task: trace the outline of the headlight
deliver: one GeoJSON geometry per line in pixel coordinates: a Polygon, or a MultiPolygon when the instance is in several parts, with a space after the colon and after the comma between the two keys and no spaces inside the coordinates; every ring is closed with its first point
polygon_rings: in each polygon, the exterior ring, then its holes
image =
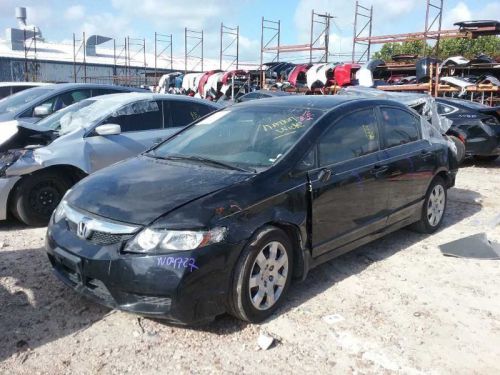
{"type": "Polygon", "coordinates": [[[147,228],[138,233],[126,246],[124,251],[138,253],[162,253],[168,251],[183,251],[192,250],[215,243],[221,242],[225,238],[226,232],[226,228],[219,227],[208,231],[172,230],[167,230],[147,228]]]}
{"type": "Polygon", "coordinates": [[[0,155],[0,176],[4,175],[6,170],[14,163],[25,154],[29,152],[29,150],[15,150],[11,151],[8,151],[0,155]]]}
{"type": "Polygon", "coordinates": [[[63,199],[56,208],[53,214],[53,219],[55,224],[64,218],[66,214],[65,209],[66,203],[63,199]]]}

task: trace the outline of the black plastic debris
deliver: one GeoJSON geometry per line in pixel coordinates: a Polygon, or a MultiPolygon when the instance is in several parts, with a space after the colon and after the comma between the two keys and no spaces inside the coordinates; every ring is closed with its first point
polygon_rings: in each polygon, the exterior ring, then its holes
{"type": "Polygon", "coordinates": [[[488,240],[486,233],[479,233],[438,246],[443,254],[443,255],[463,258],[467,258],[491,260],[500,260],[500,244],[488,240]]]}

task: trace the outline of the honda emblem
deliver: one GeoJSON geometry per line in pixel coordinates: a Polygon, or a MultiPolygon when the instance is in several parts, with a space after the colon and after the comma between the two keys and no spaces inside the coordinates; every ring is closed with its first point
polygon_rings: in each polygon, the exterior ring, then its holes
{"type": "Polygon", "coordinates": [[[91,236],[92,232],[89,227],[88,225],[89,219],[85,218],[77,224],[77,236],[82,239],[87,239],[91,236]]]}

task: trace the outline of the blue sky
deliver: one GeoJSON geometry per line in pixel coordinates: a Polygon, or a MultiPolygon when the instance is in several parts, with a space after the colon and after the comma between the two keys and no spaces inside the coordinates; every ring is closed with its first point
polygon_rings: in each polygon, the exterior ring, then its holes
{"type": "MultiPolygon", "coordinates": [[[[281,20],[282,28],[281,38],[283,44],[305,43],[309,40],[310,17],[311,8],[321,12],[327,12],[336,17],[331,29],[330,48],[334,53],[351,51],[355,0],[205,0],[201,1],[191,0],[89,0],[85,1],[59,0],[0,0],[0,26],[2,30],[16,25],[14,14],[14,6],[28,6],[28,24],[35,24],[41,28],[45,38],[54,42],[71,41],[73,32],[95,33],[114,37],[122,41],[125,36],[145,38],[151,48],[155,31],[168,34],[174,34],[174,54],[179,56],[183,54],[184,43],[183,30],[185,26],[205,32],[205,56],[211,58],[218,58],[219,48],[219,32],[220,22],[233,26],[239,25],[241,34],[241,60],[250,61],[257,61],[259,57],[261,16],[274,20],[281,20]]],[[[425,0],[360,0],[361,5],[374,6],[373,34],[377,35],[419,31],[424,28],[425,0]]],[[[452,27],[453,22],[470,19],[500,19],[500,2],[496,0],[445,0],[444,27],[452,27]]],[[[290,58],[298,58],[296,54],[290,58]]]]}

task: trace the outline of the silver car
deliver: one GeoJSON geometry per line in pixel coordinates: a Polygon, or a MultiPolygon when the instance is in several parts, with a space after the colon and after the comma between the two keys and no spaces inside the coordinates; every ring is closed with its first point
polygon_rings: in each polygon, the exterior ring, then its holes
{"type": "Polygon", "coordinates": [[[198,99],[180,96],[140,93],[129,93],[108,95],[87,99],[66,108],[46,118],[35,125],[29,124],[20,124],[16,133],[0,145],[0,220],[6,219],[9,211],[20,220],[29,225],[40,226],[47,223],[53,210],[57,205],[64,194],[72,185],[87,175],[109,165],[138,154],[176,132],[183,126],[221,107],[216,104],[198,99]]]}

